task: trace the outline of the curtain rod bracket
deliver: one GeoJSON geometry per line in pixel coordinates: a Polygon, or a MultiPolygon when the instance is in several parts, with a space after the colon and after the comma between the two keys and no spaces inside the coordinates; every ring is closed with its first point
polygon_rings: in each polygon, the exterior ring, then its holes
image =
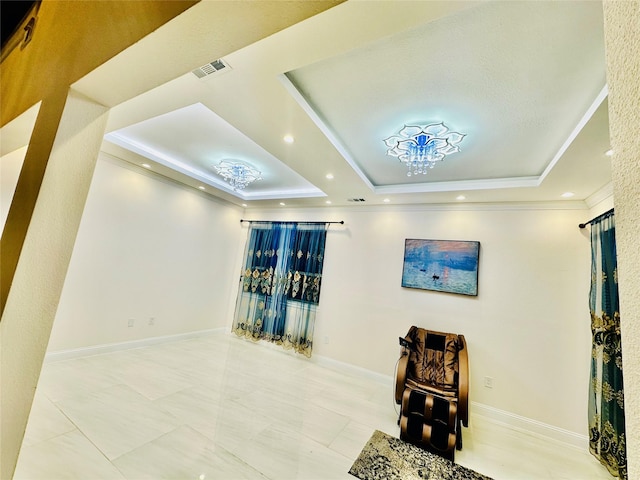
{"type": "Polygon", "coordinates": [[[611,208],[611,209],[603,213],[584,223],[581,223],[578,225],[580,229],[582,229],[586,228],[586,226],[591,224],[598,220],[600,220],[607,217],[612,215],[614,212],[614,208],[611,208]]]}

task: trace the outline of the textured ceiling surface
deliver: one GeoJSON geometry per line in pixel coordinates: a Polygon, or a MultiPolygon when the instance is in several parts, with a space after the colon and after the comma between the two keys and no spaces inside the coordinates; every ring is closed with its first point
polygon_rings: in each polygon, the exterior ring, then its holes
{"type": "MultiPolygon", "coordinates": [[[[147,163],[152,171],[238,205],[270,208],[286,199],[286,206],[350,205],[353,198],[364,198],[368,204],[405,204],[450,203],[463,193],[466,202],[587,202],[610,187],[610,162],[604,153],[609,147],[602,8],[599,1],[485,1],[479,2],[347,1],[239,48],[230,39],[224,50],[209,27],[221,19],[218,2],[201,2],[74,85],[82,94],[113,104],[102,151],[137,165],[147,163]],[[407,168],[387,154],[383,140],[407,124],[424,125],[443,121],[450,129],[466,134],[458,153],[453,153],[425,175],[407,177],[407,168]],[[217,162],[232,158],[254,165],[263,177],[242,191],[235,191],[214,171],[217,162]],[[200,79],[190,71],[221,57],[229,68],[200,79]],[[158,71],[158,78],[168,78],[167,65],[180,65],[180,72],[171,81],[145,89],[142,85],[158,71]],[[119,104],[116,99],[122,89],[137,93],[119,104]],[[166,54],[164,64],[148,53],[160,49],[166,54]],[[568,201],[560,197],[565,191],[576,194],[568,201]],[[294,143],[284,143],[284,135],[293,135],[294,143]]],[[[266,2],[262,10],[276,12],[283,3],[266,2]]],[[[240,12],[233,25],[240,24],[247,13],[240,12]]]]}
{"type": "Polygon", "coordinates": [[[578,122],[605,84],[604,52],[601,5],[593,1],[580,6],[572,2],[497,2],[472,8],[343,54],[290,72],[288,76],[314,109],[337,135],[368,178],[375,185],[535,176],[541,175],[572,129],[578,122]],[[461,144],[462,149],[424,176],[407,179],[404,171],[385,156],[386,147],[381,141],[406,124],[424,125],[441,121],[467,136],[461,144]]]}
{"type": "Polygon", "coordinates": [[[219,176],[215,168],[222,161],[233,161],[251,165],[261,172],[261,179],[248,187],[242,194],[245,199],[254,196],[267,196],[284,184],[288,187],[286,193],[294,192],[302,196],[319,196],[323,193],[298,174],[202,104],[196,103],[143,121],[107,135],[107,140],[133,150],[154,161],[218,188],[233,193],[233,189],[219,176]]]}

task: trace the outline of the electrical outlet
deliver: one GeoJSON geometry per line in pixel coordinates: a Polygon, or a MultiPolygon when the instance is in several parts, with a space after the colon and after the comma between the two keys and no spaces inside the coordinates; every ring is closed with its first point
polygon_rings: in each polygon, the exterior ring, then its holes
{"type": "Polygon", "coordinates": [[[329,336],[327,335],[325,335],[323,339],[324,343],[325,344],[329,344],[329,336]]]}
{"type": "Polygon", "coordinates": [[[128,321],[128,327],[133,327],[135,322],[135,319],[131,318],[128,321]]]}
{"type": "Polygon", "coordinates": [[[493,381],[494,381],[493,377],[485,376],[484,379],[484,384],[485,388],[493,388],[493,381]]]}
{"type": "Polygon", "coordinates": [[[155,317],[150,317],[148,323],[148,325],[152,325],[151,326],[155,325],[155,317]]]}

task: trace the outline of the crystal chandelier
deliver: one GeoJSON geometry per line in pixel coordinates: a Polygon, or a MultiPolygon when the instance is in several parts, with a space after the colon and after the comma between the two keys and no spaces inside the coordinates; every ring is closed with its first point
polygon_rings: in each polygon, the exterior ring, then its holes
{"type": "Polygon", "coordinates": [[[216,172],[226,180],[236,192],[244,189],[251,183],[257,180],[261,180],[260,172],[253,167],[245,163],[229,160],[222,160],[215,166],[216,172]]]}
{"type": "Polygon", "coordinates": [[[406,125],[399,131],[397,135],[393,135],[384,140],[388,148],[387,155],[396,157],[409,168],[407,176],[426,174],[428,169],[433,168],[437,162],[441,161],[448,155],[460,151],[458,145],[466,135],[451,131],[441,122],[424,126],[406,125]]]}

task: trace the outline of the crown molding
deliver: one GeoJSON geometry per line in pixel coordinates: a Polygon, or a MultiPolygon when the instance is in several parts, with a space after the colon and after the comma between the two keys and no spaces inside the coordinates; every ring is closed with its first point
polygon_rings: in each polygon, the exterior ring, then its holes
{"type": "Polygon", "coordinates": [[[613,184],[614,183],[610,182],[586,198],[585,201],[586,205],[590,208],[592,208],[602,202],[612,197],[613,197],[613,184]]]}

